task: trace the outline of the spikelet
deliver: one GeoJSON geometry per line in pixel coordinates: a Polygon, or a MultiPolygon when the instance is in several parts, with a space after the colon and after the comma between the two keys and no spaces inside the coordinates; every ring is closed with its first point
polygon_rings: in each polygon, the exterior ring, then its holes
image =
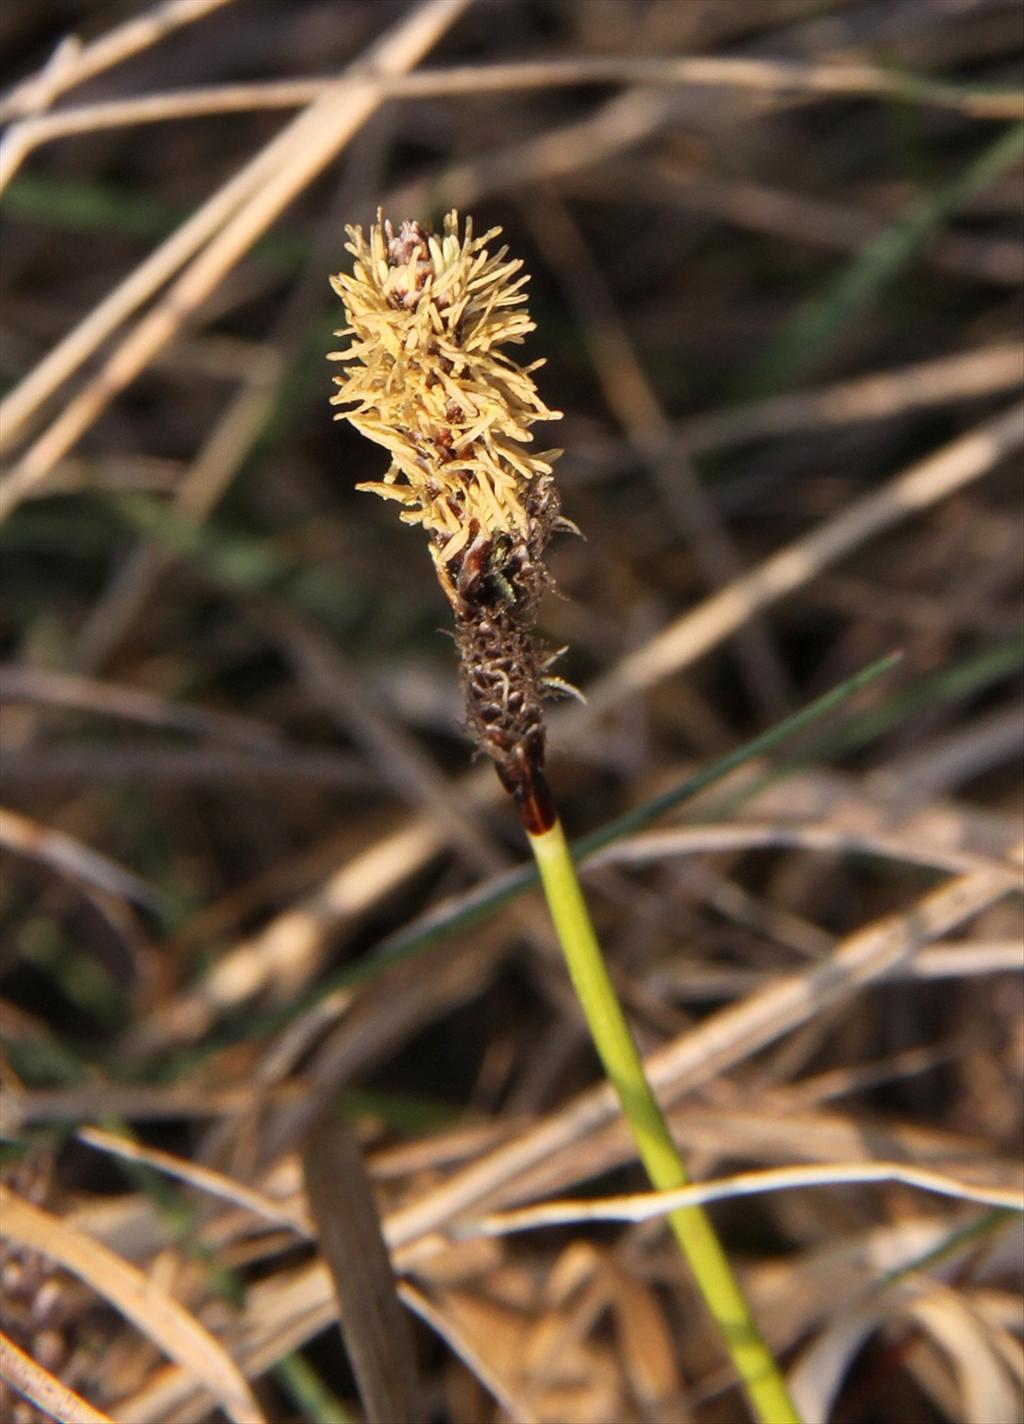
{"type": "Polygon", "coordinates": [[[549,476],[555,452],[529,453],[532,422],[561,418],[542,403],[530,375],[543,361],[521,368],[500,349],[520,342],[535,326],[526,311],[520,260],[508,260],[506,246],[491,254],[485,245],[501,231],[496,228],[476,239],[470,218],[461,237],[455,211],[445,218],[443,239],[428,235],[417,222],[403,222],[396,234],[389,221],[372,225],[368,242],[360,228],[347,228],[355,270],[332,277],[331,284],[344,303],[349,325],[335,334],[354,338],[346,350],[330,353],[329,359],[347,363],[331,404],[349,407],[338,415],[391,453],[391,464],[382,481],[357,486],[399,502],[403,521],[425,526],[443,584],[455,557],[466,547],[474,520],[478,534],[520,536],[527,532],[526,488],[539,476],[549,476]]]}
{"type": "Polygon", "coordinates": [[[541,401],[531,375],[543,362],[520,366],[503,348],[519,344],[535,327],[524,305],[526,276],[504,246],[492,252],[487,245],[501,233],[497,227],[477,238],[468,217],[462,233],[456,211],[446,215],[442,237],[431,235],[418,222],[404,221],[397,230],[379,214],[366,239],[360,227],[347,228],[354,271],[333,276],[330,283],[344,304],[348,325],[335,334],[351,338],[349,345],[328,358],[344,363],[331,404],[343,407],[338,415],[389,452],[391,464],[381,480],[357,485],[399,504],[402,521],[424,526],[437,575],[454,611],[469,729],[493,759],[505,785],[522,800],[543,763],[542,696],[546,686],[566,686],[544,675],[549,662],[536,649],[533,631],[539,599],[550,582],[543,560],[544,547],[561,520],[551,466],[560,451],[531,452],[533,422],[561,418],[541,401]]]}

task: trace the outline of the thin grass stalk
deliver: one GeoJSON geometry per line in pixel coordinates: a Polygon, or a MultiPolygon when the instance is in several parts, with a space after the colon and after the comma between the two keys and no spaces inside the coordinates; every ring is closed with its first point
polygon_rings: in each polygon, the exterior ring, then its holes
{"type": "MultiPolygon", "coordinates": [[[[613,1085],[649,1179],[657,1190],[671,1190],[691,1183],[686,1167],[645,1073],[643,1062],[617,997],[595,933],[560,819],[556,818],[548,830],[527,834],[565,961],[606,1076],[613,1085]]],[[[741,1287],[706,1210],[699,1205],[671,1211],[667,1217],[701,1295],[720,1331],[755,1415],[766,1424],[801,1424],[781,1371],[757,1327],[741,1287]]]]}

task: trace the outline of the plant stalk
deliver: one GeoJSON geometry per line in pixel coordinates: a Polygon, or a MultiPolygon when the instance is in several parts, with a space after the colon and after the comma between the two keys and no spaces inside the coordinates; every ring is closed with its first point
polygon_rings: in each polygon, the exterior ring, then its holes
{"type": "MultiPolygon", "coordinates": [[[[643,1063],[615,992],[595,934],[560,820],[556,814],[547,829],[535,830],[524,820],[531,849],[536,859],[549,909],[576,993],[605,1072],[616,1091],[650,1181],[657,1190],[669,1190],[689,1184],[686,1167],[645,1074],[643,1063]]],[[[745,1298],[705,1208],[695,1205],[668,1212],[668,1220],[708,1310],[718,1325],[755,1417],[763,1424],[801,1424],[779,1367],[758,1330],[745,1298]]]]}

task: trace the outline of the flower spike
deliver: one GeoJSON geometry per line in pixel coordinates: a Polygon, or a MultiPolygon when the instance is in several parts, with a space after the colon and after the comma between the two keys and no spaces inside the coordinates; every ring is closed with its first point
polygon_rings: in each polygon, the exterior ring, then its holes
{"type": "Polygon", "coordinates": [[[564,690],[566,685],[545,676],[546,662],[533,637],[538,603],[551,581],[542,557],[550,535],[569,523],[561,518],[551,466],[560,451],[532,452],[532,424],[562,416],[544,405],[531,378],[541,361],[522,367],[505,351],[535,329],[527,310],[521,262],[489,246],[500,228],[475,238],[469,217],[461,230],[454,210],[446,216],[440,238],[412,220],[395,227],[379,215],[367,238],[360,227],[347,228],[354,270],[331,277],[331,285],[344,304],[348,325],[335,334],[352,338],[349,345],[328,358],[345,363],[332,402],[357,430],[387,449],[392,460],[382,479],[357,485],[399,504],[402,521],[424,526],[436,573],[454,612],[468,729],[495,762],[499,776],[527,816],[544,823],[553,815],[543,780],[544,736],[541,700],[545,689],[564,690]]]}

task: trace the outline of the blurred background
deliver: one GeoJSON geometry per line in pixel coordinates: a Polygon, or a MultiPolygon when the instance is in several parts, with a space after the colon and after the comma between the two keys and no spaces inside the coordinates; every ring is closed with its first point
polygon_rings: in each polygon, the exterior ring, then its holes
{"type": "MultiPolygon", "coordinates": [[[[323,1279],[304,1233],[230,1195],[241,1183],[300,1213],[297,1148],[315,1105],[335,1104],[363,1142],[384,1209],[446,1225],[445,1184],[578,1103],[597,1072],[538,900],[491,893],[525,854],[515,817],[464,740],[447,609],[420,535],[353,486],[381,476],[387,456],[332,418],[330,351],[343,314],[326,278],[347,266],[345,224],[469,213],[526,264],[541,397],[565,416],[535,436],[566,451],[557,467],[564,512],[586,536],[556,540],[542,630],[589,704],[552,706],[549,770],[570,834],[593,832],[776,728],[736,774],[613,850],[586,878],[602,938],[641,1045],[652,1053],[720,1024],[721,1058],[673,1076],[674,1126],[699,1177],[799,1163],[911,1162],[997,1192],[1019,1185],[1023,1027],[1019,904],[1021,611],[1022,13],[1004,0],[245,0],[41,0],[3,6],[2,283],[3,877],[0,898],[5,1182],[72,1233],[54,1259],[8,1244],[4,1330],[59,1379],[120,1419],[221,1419],[229,1352],[274,1424],[362,1417],[323,1279]],[[75,1277],[74,1242],[85,1232],[162,1284],[223,1348],[223,1391],[75,1277]],[[813,973],[880,925],[906,937],[908,958],[836,997],[813,973]],[[785,736],[785,719],[895,650],[903,657],[828,717],[785,736]],[[790,976],[808,976],[808,1007],[794,1018],[724,1019],[790,976]],[[936,902],[959,876],[964,903],[936,902]]],[[[810,1419],[872,1424],[1021,1418],[1020,1235],[992,1204],[863,1182],[722,1204],[714,1215],[810,1419]]],[[[414,1259],[415,1230],[392,1238],[416,1324],[421,1396],[431,1421],[741,1420],[744,1411],[662,1226],[564,1228],[442,1244],[414,1259]]],[[[623,1138],[579,1123],[548,1161],[495,1162],[487,1205],[643,1189],[623,1138]]],[[[44,1418],[9,1394],[11,1419],[44,1418]]]]}

